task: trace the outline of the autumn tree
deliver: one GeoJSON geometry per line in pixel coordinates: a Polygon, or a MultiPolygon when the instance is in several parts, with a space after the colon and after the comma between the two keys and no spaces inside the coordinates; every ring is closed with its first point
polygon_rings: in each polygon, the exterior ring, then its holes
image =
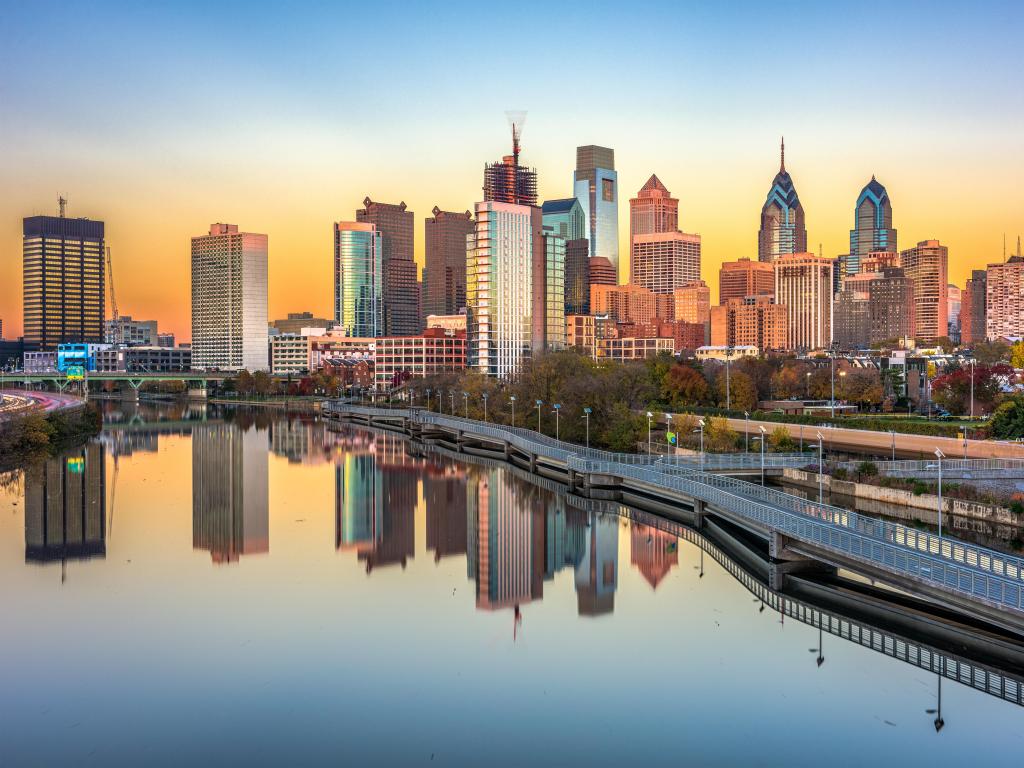
{"type": "Polygon", "coordinates": [[[790,452],[796,450],[797,444],[791,436],[787,427],[779,424],[771,433],[768,438],[768,447],[775,452],[790,452]]]}
{"type": "Polygon", "coordinates": [[[674,408],[706,404],[709,394],[709,386],[704,377],[692,367],[687,365],[677,364],[671,367],[666,374],[662,390],[666,400],[674,408]]]}
{"type": "Polygon", "coordinates": [[[772,387],[775,397],[781,398],[802,397],[806,395],[808,387],[808,378],[807,374],[811,372],[811,365],[798,361],[792,361],[783,364],[772,377],[772,387]]]}
{"type": "Polygon", "coordinates": [[[738,436],[737,432],[731,429],[726,418],[713,416],[705,419],[704,436],[705,450],[711,452],[730,452],[735,450],[737,443],[738,436]]]}
{"type": "Polygon", "coordinates": [[[728,376],[723,372],[717,376],[716,385],[716,393],[718,406],[723,408],[728,406],[735,411],[750,411],[755,409],[757,405],[757,393],[753,382],[748,374],[738,370],[731,372],[728,376]]]}

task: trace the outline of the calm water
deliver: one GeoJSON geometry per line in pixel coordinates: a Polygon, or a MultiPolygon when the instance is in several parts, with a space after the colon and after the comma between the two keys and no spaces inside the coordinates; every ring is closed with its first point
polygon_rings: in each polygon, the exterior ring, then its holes
{"type": "Polygon", "coordinates": [[[1016,758],[1024,747],[1024,709],[947,680],[942,687],[943,731],[934,732],[937,676],[836,637],[824,636],[822,666],[817,665],[818,630],[766,609],[714,560],[697,547],[670,534],[611,514],[587,513],[505,469],[456,461],[434,453],[418,458],[397,438],[262,413],[217,413],[174,406],[119,414],[97,442],[34,470],[0,492],[0,587],[4,617],[0,663],[0,764],[435,764],[440,765],[593,764],[786,765],[949,764],[1016,758]]]}

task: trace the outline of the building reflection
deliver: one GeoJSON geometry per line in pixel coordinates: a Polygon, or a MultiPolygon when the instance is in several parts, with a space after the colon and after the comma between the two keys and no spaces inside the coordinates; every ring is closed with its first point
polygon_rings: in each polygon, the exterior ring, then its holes
{"type": "Polygon", "coordinates": [[[466,554],[468,537],[466,473],[451,463],[428,464],[422,479],[426,521],[426,547],[434,552],[434,559],[437,563],[443,557],[466,554]]]}
{"type": "Polygon", "coordinates": [[[613,613],[614,608],[614,596],[617,586],[618,556],[618,536],[619,522],[617,517],[610,515],[596,514],[591,516],[589,528],[586,535],[583,554],[575,570],[578,610],[580,615],[594,616],[613,613]]]}
{"type": "Polygon", "coordinates": [[[246,430],[229,423],[208,423],[194,427],[192,434],[193,518],[193,549],[209,550],[213,563],[235,563],[241,556],[269,552],[268,454],[268,432],[252,428],[246,430]]]}
{"type": "Polygon", "coordinates": [[[289,420],[282,420],[273,423],[270,428],[271,451],[277,456],[286,457],[290,464],[320,465],[329,459],[329,452],[324,437],[325,431],[323,422],[296,418],[289,420]]]}
{"type": "Polygon", "coordinates": [[[46,562],[105,557],[106,547],[105,498],[106,494],[105,453],[103,446],[97,442],[92,442],[79,449],[45,461],[42,465],[25,471],[25,560],[31,562],[46,562]]]}
{"type": "Polygon", "coordinates": [[[632,523],[631,528],[631,564],[636,567],[652,589],[656,589],[661,582],[678,563],[678,539],[674,535],[640,523],[632,523]]]}

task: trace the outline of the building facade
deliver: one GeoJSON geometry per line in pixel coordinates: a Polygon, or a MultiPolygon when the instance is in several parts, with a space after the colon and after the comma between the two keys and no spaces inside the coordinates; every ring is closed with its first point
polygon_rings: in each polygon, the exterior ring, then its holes
{"type": "Polygon", "coordinates": [[[912,339],[915,335],[915,318],[914,283],[900,267],[884,267],[869,283],[869,344],[877,345],[894,340],[912,339]]]}
{"type": "Polygon", "coordinates": [[[337,222],[334,226],[334,238],[335,326],[345,335],[357,337],[376,337],[384,334],[384,317],[382,301],[382,237],[373,224],[353,222],[337,222]]]}
{"type": "Polygon", "coordinates": [[[590,310],[589,303],[591,276],[589,252],[589,241],[585,238],[566,241],[565,248],[565,311],[569,314],[588,314],[590,310]]]}
{"type": "Polygon", "coordinates": [[[807,253],[807,237],[804,211],[791,177],[784,167],[784,141],[781,146],[780,170],[774,179],[761,212],[761,220],[758,239],[758,257],[760,262],[773,262],[781,255],[807,253]]]}
{"type": "Polygon", "coordinates": [[[961,313],[961,343],[966,344],[973,344],[985,340],[987,332],[986,326],[987,310],[987,270],[972,270],[972,275],[966,282],[965,288],[962,294],[961,313]]]}
{"type": "Polygon", "coordinates": [[[577,146],[574,179],[574,195],[580,202],[589,227],[587,236],[590,255],[607,259],[614,268],[617,280],[619,265],[618,214],[618,191],[617,174],[614,164],[614,150],[593,145],[577,146]]]}
{"type": "Polygon", "coordinates": [[[674,198],[656,175],[652,174],[635,198],[630,199],[630,236],[670,232],[679,230],[678,199],[674,198]]]}
{"type": "Polygon", "coordinates": [[[305,335],[291,333],[275,335],[270,338],[270,350],[271,372],[275,374],[304,374],[311,370],[311,353],[313,337],[305,335]]]}
{"type": "Polygon", "coordinates": [[[532,270],[532,351],[536,353],[548,349],[564,348],[566,339],[565,320],[565,240],[559,235],[549,231],[547,226],[542,226],[541,248],[534,248],[532,270]]]}
{"type": "Polygon", "coordinates": [[[209,234],[192,238],[191,245],[192,319],[192,361],[196,369],[247,370],[268,370],[268,333],[267,310],[268,284],[268,237],[263,234],[239,232],[237,225],[217,223],[210,226],[209,234]]]}
{"type": "Polygon", "coordinates": [[[774,295],[775,285],[774,269],[770,263],[743,258],[736,261],[723,263],[719,271],[719,304],[724,304],[730,299],[743,299],[749,296],[774,295]]]}
{"type": "Polygon", "coordinates": [[[614,321],[620,323],[652,323],[658,318],[658,308],[656,296],[651,290],[640,286],[630,284],[621,286],[609,285],[592,285],[591,290],[591,309],[594,315],[606,315],[614,321]]]}
{"type": "Polygon", "coordinates": [[[121,344],[129,346],[158,346],[158,324],[156,320],[134,320],[131,316],[123,315],[116,319],[109,319],[104,322],[104,330],[105,342],[111,344],[121,344]]]}
{"type": "Polygon", "coordinates": [[[23,219],[23,335],[25,342],[42,351],[55,349],[58,344],[73,342],[98,343],[104,340],[105,285],[105,222],[59,216],[34,216],[23,219]]]}
{"type": "Polygon", "coordinates": [[[870,287],[872,280],[881,276],[876,273],[859,272],[844,279],[842,290],[835,294],[834,311],[834,341],[841,350],[859,350],[869,346],[871,336],[870,287]]]}
{"type": "Polygon", "coordinates": [[[636,235],[631,238],[630,270],[632,283],[649,289],[656,293],[670,294],[677,288],[700,279],[701,267],[701,236],[676,232],[636,235]]]}
{"type": "Polygon", "coordinates": [[[809,253],[783,254],[774,260],[776,282],[775,289],[775,301],[787,308],[789,348],[798,351],[808,351],[828,348],[832,341],[832,285],[834,260],[809,253]]]}
{"type": "Polygon", "coordinates": [[[787,307],[774,303],[771,296],[749,296],[743,299],[731,298],[726,303],[711,308],[711,322],[710,345],[717,347],[756,347],[761,353],[789,350],[788,321],[787,307]]]}
{"type": "Polygon", "coordinates": [[[96,370],[100,372],[123,372],[170,373],[188,372],[192,369],[192,352],[190,348],[170,348],[155,346],[136,346],[124,348],[111,348],[99,350],[95,353],[96,370]]]}
{"type": "Polygon", "coordinates": [[[1024,337],[1024,256],[1016,255],[1011,257],[1006,262],[988,265],[986,283],[986,337],[991,340],[1009,337],[1024,337]]]}
{"type": "Polygon", "coordinates": [[[473,215],[469,210],[459,213],[444,211],[436,206],[432,209],[432,217],[425,218],[424,225],[425,261],[422,286],[423,298],[422,304],[424,315],[455,315],[464,310],[466,305],[466,237],[474,231],[473,215]]]}
{"type": "Polygon", "coordinates": [[[407,210],[406,203],[392,204],[373,201],[368,197],[363,200],[364,208],[356,211],[356,222],[373,224],[380,236],[381,243],[383,320],[384,324],[383,332],[389,335],[407,335],[417,333],[421,328],[422,317],[420,287],[414,257],[414,212],[407,210]]]}
{"type": "Polygon", "coordinates": [[[915,337],[926,343],[932,343],[941,337],[945,337],[948,331],[948,304],[947,300],[948,282],[948,249],[936,240],[920,241],[915,247],[900,252],[900,259],[905,275],[913,281],[914,297],[915,337]]]}
{"type": "Polygon", "coordinates": [[[374,363],[374,374],[375,386],[379,389],[387,389],[398,385],[408,378],[421,378],[438,374],[460,372],[466,368],[466,333],[462,331],[449,331],[435,327],[415,336],[395,337],[383,337],[377,341],[374,363]]]}
{"type": "Polygon", "coordinates": [[[670,319],[687,323],[706,324],[710,319],[710,289],[704,281],[699,279],[675,289],[673,293],[673,313],[670,319]]]}
{"type": "Polygon", "coordinates": [[[858,196],[855,208],[855,227],[850,232],[850,250],[844,259],[843,276],[851,276],[863,271],[863,262],[872,252],[897,252],[897,233],[892,224],[892,207],[886,188],[873,177],[858,196]]]}
{"type": "Polygon", "coordinates": [[[617,285],[618,281],[617,272],[614,266],[605,258],[592,256],[589,261],[589,284],[591,288],[596,285],[617,285]]]}
{"type": "Polygon", "coordinates": [[[333,325],[333,321],[325,318],[318,318],[314,316],[312,312],[308,312],[288,313],[286,318],[274,320],[270,324],[279,334],[301,334],[304,328],[321,328],[328,329],[333,325]]]}

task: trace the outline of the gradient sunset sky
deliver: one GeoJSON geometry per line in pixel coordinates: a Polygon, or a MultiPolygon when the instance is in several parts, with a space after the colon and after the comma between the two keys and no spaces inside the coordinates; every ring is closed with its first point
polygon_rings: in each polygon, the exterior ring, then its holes
{"type": "Polygon", "coordinates": [[[504,110],[527,109],[522,161],[538,169],[540,198],[569,197],[577,144],[614,147],[620,183],[620,262],[628,270],[628,200],[654,172],[680,201],[680,227],[703,236],[703,275],[716,292],[719,263],[756,254],[759,211],[778,166],[779,135],[786,136],[787,162],[806,212],[809,244],[832,257],[847,250],[856,195],[873,174],[889,189],[901,248],[935,237],[950,247],[950,279],[961,287],[970,270],[1001,259],[1004,232],[1011,249],[1024,228],[1024,84],[1020,56],[1024,17],[1021,3],[709,3],[693,9],[672,3],[369,4],[176,3],[160,9],[113,3],[4,3],[5,30],[0,47],[0,312],[7,338],[21,332],[21,219],[28,215],[55,212],[58,193],[69,199],[69,215],[103,219],[113,254],[119,310],[189,338],[189,239],[219,220],[270,235],[270,318],[301,309],[329,316],[332,299],[332,221],[352,219],[363,198],[406,203],[416,214],[416,258],[423,260],[422,220],[434,206],[464,211],[480,198],[482,165],[510,151],[504,110]]]}

